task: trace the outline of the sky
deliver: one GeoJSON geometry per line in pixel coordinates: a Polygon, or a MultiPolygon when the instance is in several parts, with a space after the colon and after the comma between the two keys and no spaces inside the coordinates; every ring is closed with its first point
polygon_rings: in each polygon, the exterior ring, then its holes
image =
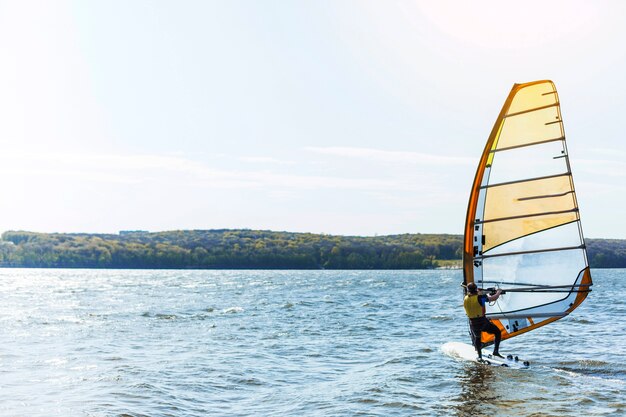
{"type": "Polygon", "coordinates": [[[340,0],[264,1],[157,1],[62,1],[0,0],[0,231],[116,233],[121,230],[162,230],[242,228],[366,236],[408,233],[463,233],[468,197],[478,160],[498,113],[513,84],[543,79],[554,80],[559,93],[570,158],[585,237],[626,239],[626,149],[623,122],[626,105],[626,4],[619,1],[403,1],[340,0]]]}

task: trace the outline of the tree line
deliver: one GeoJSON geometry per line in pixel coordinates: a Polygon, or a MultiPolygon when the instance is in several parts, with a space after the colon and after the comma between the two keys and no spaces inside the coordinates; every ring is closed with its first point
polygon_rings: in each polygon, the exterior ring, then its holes
{"type": "MultiPolygon", "coordinates": [[[[3,233],[0,243],[0,267],[84,268],[177,269],[182,268],[207,269],[416,269],[437,268],[441,263],[460,262],[462,255],[462,236],[441,234],[406,234],[374,237],[336,236],[321,234],[222,229],[218,230],[192,230],[149,233],[140,231],[124,232],[117,234],[71,234],[10,231],[3,233]]],[[[626,267],[626,240],[589,239],[587,244],[591,267],[626,267]]]]}

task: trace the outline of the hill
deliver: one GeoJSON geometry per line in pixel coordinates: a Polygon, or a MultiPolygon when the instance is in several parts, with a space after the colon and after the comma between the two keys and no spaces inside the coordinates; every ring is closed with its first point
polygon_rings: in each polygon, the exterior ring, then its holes
{"type": "MultiPolygon", "coordinates": [[[[423,269],[454,265],[459,266],[462,254],[462,236],[441,234],[409,234],[369,237],[343,236],[252,230],[235,230],[223,229],[156,232],[132,231],[115,234],[70,234],[11,231],[3,233],[0,243],[0,266],[9,267],[115,268],[137,268],[173,269],[184,268],[207,269],[423,269]]],[[[626,268],[626,240],[588,239],[587,244],[591,267],[626,268]]]]}

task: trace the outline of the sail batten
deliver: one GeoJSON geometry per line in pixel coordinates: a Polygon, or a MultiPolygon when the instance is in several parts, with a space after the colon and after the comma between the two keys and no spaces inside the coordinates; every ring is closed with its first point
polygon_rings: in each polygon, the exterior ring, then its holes
{"type": "Polygon", "coordinates": [[[553,248],[522,251],[516,252],[500,253],[488,255],[478,255],[473,258],[478,260],[483,259],[496,257],[509,256],[538,253],[548,252],[561,251],[581,249],[585,249],[587,247],[584,245],[580,245],[578,246],[553,248]]]}
{"type": "MultiPolygon", "coordinates": [[[[488,285],[512,289],[492,306],[488,306],[486,313],[502,331],[504,339],[524,333],[552,322],[570,313],[581,304],[591,290],[592,281],[588,263],[561,114],[559,97],[553,82],[546,80],[514,85],[494,125],[479,162],[469,200],[465,230],[463,264],[465,285],[473,281],[480,287],[488,285]]],[[[483,342],[489,342],[493,337],[483,333],[483,342]]]]}
{"type": "MultiPolygon", "coordinates": [[[[579,208],[572,208],[574,209],[548,212],[532,213],[522,215],[506,217],[496,218],[490,219],[486,219],[482,221],[476,221],[475,224],[481,224],[495,222],[527,218],[531,217],[551,215],[557,214],[561,214],[573,212],[577,212],[579,208]]],[[[530,199],[516,199],[519,201],[526,201],[530,199]]]]}
{"type": "Polygon", "coordinates": [[[568,176],[572,176],[570,171],[564,173],[546,176],[530,178],[526,178],[517,180],[493,184],[487,184],[480,187],[482,189],[492,188],[507,185],[520,183],[527,182],[537,181],[547,179],[568,176]]]}
{"type": "Polygon", "coordinates": [[[535,108],[531,109],[529,109],[515,113],[510,113],[505,116],[506,117],[512,117],[532,112],[538,111],[557,106],[559,106],[559,102],[552,104],[535,108]]]}
{"type": "MultiPolygon", "coordinates": [[[[526,314],[522,314],[518,313],[512,314],[499,314],[496,313],[492,314],[488,314],[487,317],[491,319],[513,319],[526,318],[529,316],[526,314]]],[[[545,313],[534,314],[533,317],[538,318],[551,318],[556,317],[560,318],[564,317],[570,313],[558,312],[547,312],[545,313]]]]}
{"type": "Polygon", "coordinates": [[[487,281],[483,280],[483,284],[491,282],[495,284],[514,285],[519,286],[523,288],[506,288],[506,291],[511,292],[518,291],[516,292],[524,291],[528,291],[548,289],[560,289],[567,288],[584,287],[586,288],[592,285],[590,284],[582,284],[568,285],[546,286],[537,286],[536,284],[524,283],[512,283],[491,281],[487,281]]]}
{"type": "MultiPolygon", "coordinates": [[[[561,136],[561,137],[550,139],[535,142],[531,142],[514,146],[490,150],[491,153],[500,152],[510,150],[517,149],[525,147],[539,145],[552,142],[565,140],[565,137],[561,136]]],[[[546,123],[548,125],[552,123],[546,123]]]]}
{"type": "Polygon", "coordinates": [[[523,201],[535,199],[551,198],[564,196],[571,193],[575,193],[573,192],[575,191],[572,190],[556,194],[542,195],[526,197],[518,198],[518,201],[523,201]]]}

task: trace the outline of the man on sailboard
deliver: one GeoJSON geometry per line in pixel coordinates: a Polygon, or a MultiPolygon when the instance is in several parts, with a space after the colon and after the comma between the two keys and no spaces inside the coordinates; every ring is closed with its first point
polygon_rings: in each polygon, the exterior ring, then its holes
{"type": "Polygon", "coordinates": [[[499,289],[493,294],[485,294],[479,293],[476,284],[472,282],[467,285],[467,294],[464,299],[464,306],[466,313],[469,318],[471,332],[472,342],[478,354],[478,360],[482,361],[482,347],[481,336],[483,331],[494,335],[495,339],[493,355],[498,357],[502,357],[499,353],[499,347],[501,339],[501,330],[485,317],[485,303],[496,301],[503,292],[499,289]]]}

